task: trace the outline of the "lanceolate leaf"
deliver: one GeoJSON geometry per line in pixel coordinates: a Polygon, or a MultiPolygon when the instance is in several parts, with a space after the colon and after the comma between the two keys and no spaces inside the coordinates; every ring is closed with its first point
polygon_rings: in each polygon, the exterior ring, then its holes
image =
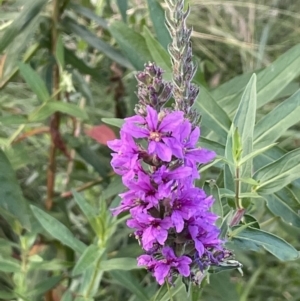
{"type": "Polygon", "coordinates": [[[115,118],[103,118],[101,119],[104,123],[115,126],[116,127],[121,128],[124,123],[124,120],[123,119],[115,118]]]}
{"type": "Polygon", "coordinates": [[[117,4],[119,8],[120,12],[122,16],[123,21],[126,23],[127,19],[127,12],[128,4],[128,0],[117,0],[117,4]]]}
{"type": "Polygon", "coordinates": [[[113,258],[115,259],[106,260],[101,262],[100,269],[104,271],[119,270],[127,270],[140,269],[143,267],[137,266],[137,262],[135,258],[113,258]]]}
{"type": "Polygon", "coordinates": [[[265,166],[260,169],[254,174],[253,178],[260,183],[256,190],[260,194],[269,194],[275,192],[279,190],[296,179],[300,178],[299,166],[300,162],[300,149],[296,149],[286,154],[276,161],[265,166]]]}
{"type": "Polygon", "coordinates": [[[19,69],[22,76],[31,89],[43,103],[50,99],[50,95],[47,89],[46,85],[38,74],[28,65],[23,63],[19,63],[19,69]]]}
{"type": "Polygon", "coordinates": [[[133,66],[138,70],[144,70],[144,64],[148,62],[153,60],[151,55],[146,44],[144,37],[130,28],[122,22],[114,22],[109,26],[109,30],[114,38],[115,38],[120,47],[123,52],[127,57],[133,66]]]}
{"type": "Polygon", "coordinates": [[[257,229],[249,227],[239,232],[233,237],[232,236],[232,241],[239,247],[243,249],[248,250],[259,251],[260,248],[263,248],[275,256],[282,261],[293,260],[298,259],[299,255],[298,251],[288,243],[282,239],[270,233],[257,229]]]}
{"type": "Polygon", "coordinates": [[[230,128],[231,122],[229,118],[223,109],[219,106],[206,89],[202,87],[201,92],[196,101],[195,106],[202,116],[202,122],[205,126],[213,131],[217,134],[219,142],[225,144],[226,140],[227,134],[230,128]]]}
{"type": "Polygon", "coordinates": [[[74,33],[76,34],[90,45],[99,51],[103,53],[108,57],[115,61],[121,65],[128,68],[132,68],[131,64],[128,61],[121,53],[111,46],[102,40],[84,27],[78,24],[70,18],[65,18],[63,22],[63,25],[74,33]]]}
{"type": "MultiPolygon", "coordinates": [[[[277,194],[272,194],[264,196],[265,200],[266,198],[267,206],[272,213],[276,216],[277,216],[281,217],[283,221],[290,225],[300,228],[300,215],[291,208],[288,203],[288,200],[283,199],[277,194]]],[[[300,206],[300,204],[297,205],[300,206]]]]}
{"type": "MultiPolygon", "coordinates": [[[[254,130],[256,111],[256,76],[257,75],[253,74],[246,88],[242,97],[233,121],[233,126],[237,129],[241,142],[241,150],[242,148],[241,158],[245,157],[251,153],[253,149],[253,140],[254,130]]],[[[240,177],[246,178],[251,177],[252,173],[252,159],[250,158],[245,164],[240,167],[240,177]]],[[[249,191],[250,186],[244,183],[240,186],[242,191],[249,191]]]]}
{"type": "Polygon", "coordinates": [[[124,271],[111,271],[110,274],[111,274],[113,279],[115,280],[121,285],[137,296],[137,300],[142,301],[149,301],[150,299],[144,288],[140,283],[130,272],[124,271]]]}
{"type": "Polygon", "coordinates": [[[18,16],[13,22],[6,30],[0,40],[0,54],[18,35],[22,33],[22,32],[39,13],[43,8],[44,6],[48,1],[46,0],[36,0],[34,1],[28,1],[28,3],[23,9],[18,16]]]}
{"type": "Polygon", "coordinates": [[[84,252],[81,256],[76,263],[76,264],[72,271],[72,276],[75,276],[80,274],[83,272],[99,259],[102,254],[103,254],[103,250],[99,249],[100,248],[94,245],[90,245],[90,246],[86,248],[84,252]]]}
{"type": "MultiPolygon", "coordinates": [[[[257,74],[257,106],[258,108],[275,99],[285,88],[291,82],[300,74],[300,70],[298,67],[300,63],[300,44],[298,44],[279,57],[275,62],[257,74]]],[[[213,94],[218,102],[230,115],[234,112],[236,108],[247,80],[247,75],[243,75],[229,82],[224,84],[215,90],[214,90],[213,94]],[[240,88],[239,92],[236,91],[240,88]]]]}
{"type": "Polygon", "coordinates": [[[23,197],[22,192],[16,178],[15,173],[11,166],[11,165],[3,151],[0,148],[0,208],[0,212],[7,211],[10,215],[18,220],[21,226],[28,229],[30,228],[29,219],[29,214],[27,204],[23,197]]]}
{"type": "Polygon", "coordinates": [[[156,64],[164,70],[164,78],[169,81],[172,77],[172,67],[170,57],[168,53],[159,43],[152,35],[148,28],[145,25],[144,30],[144,35],[146,42],[148,48],[156,64]]]}
{"type": "Polygon", "coordinates": [[[57,101],[48,101],[48,102],[44,104],[41,106],[29,116],[29,122],[32,122],[41,121],[47,118],[57,111],[63,113],[82,119],[88,119],[88,117],[86,113],[83,109],[76,105],[75,104],[57,101]]]}
{"type": "MultiPolygon", "coordinates": [[[[70,2],[68,6],[68,7],[72,9],[79,14],[93,21],[102,27],[102,28],[107,29],[108,27],[107,21],[94,13],[93,11],[81,5],[80,5],[70,2]]],[[[126,0],[123,1],[126,2],[126,0]]]]}
{"type": "Polygon", "coordinates": [[[299,122],[300,110],[300,90],[293,95],[285,101],[281,103],[274,109],[260,120],[255,126],[254,145],[256,149],[263,147],[271,143],[276,141],[285,131],[293,125],[299,122]]]}
{"type": "Polygon", "coordinates": [[[169,33],[165,24],[165,13],[164,11],[157,0],[147,0],[150,16],[151,19],[156,33],[157,38],[160,44],[167,50],[168,45],[171,41],[171,39],[169,33]]]}
{"type": "Polygon", "coordinates": [[[40,209],[34,206],[31,206],[32,211],[34,215],[46,232],[47,232],[52,236],[58,240],[63,244],[68,246],[72,249],[79,253],[83,253],[86,247],[86,245],[77,239],[68,228],[56,219],[47,213],[40,209]]]}

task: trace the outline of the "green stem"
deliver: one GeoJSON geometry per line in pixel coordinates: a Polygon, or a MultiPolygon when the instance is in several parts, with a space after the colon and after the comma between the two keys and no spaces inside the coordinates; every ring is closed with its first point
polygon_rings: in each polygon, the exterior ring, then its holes
{"type": "Polygon", "coordinates": [[[239,209],[243,208],[240,197],[240,170],[238,166],[236,168],[235,188],[235,200],[236,208],[239,209]]]}
{"type": "Polygon", "coordinates": [[[173,300],[170,288],[168,280],[166,278],[166,283],[168,291],[170,297],[170,301],[174,301],[173,300]]]}

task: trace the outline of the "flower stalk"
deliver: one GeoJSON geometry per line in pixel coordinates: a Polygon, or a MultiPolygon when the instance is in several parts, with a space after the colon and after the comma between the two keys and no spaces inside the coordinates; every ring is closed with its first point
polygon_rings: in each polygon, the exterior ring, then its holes
{"type": "Polygon", "coordinates": [[[173,276],[180,275],[193,281],[197,282],[196,276],[199,270],[203,273],[212,265],[217,265],[228,257],[228,253],[223,246],[223,242],[219,237],[220,230],[215,224],[218,217],[210,211],[214,200],[211,196],[207,196],[203,190],[195,186],[194,181],[200,177],[198,170],[199,165],[209,163],[215,156],[215,152],[196,146],[200,136],[200,128],[198,127],[199,113],[191,109],[200,89],[191,82],[196,71],[192,58],[192,51],[190,39],[191,30],[186,28],[186,20],[190,10],[183,12],[184,0],[166,0],[170,11],[167,15],[167,23],[173,40],[169,48],[173,66],[173,83],[164,81],[162,76],[163,70],[154,64],[150,63],[146,64],[144,71],[137,73],[139,103],[135,109],[136,115],[126,118],[120,132],[120,138],[107,143],[113,151],[111,165],[116,173],[122,176],[123,183],[128,190],[121,194],[121,205],[112,210],[114,215],[126,211],[130,211],[131,217],[127,222],[127,226],[133,229],[136,238],[146,253],[138,257],[138,265],[146,266],[161,286],[165,281],[173,283],[173,276]],[[175,101],[173,108],[167,106],[167,102],[172,96],[175,101]]]}

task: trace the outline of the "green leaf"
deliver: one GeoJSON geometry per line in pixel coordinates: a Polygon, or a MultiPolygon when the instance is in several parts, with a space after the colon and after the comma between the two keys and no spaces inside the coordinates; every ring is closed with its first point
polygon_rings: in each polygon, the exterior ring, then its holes
{"type": "Polygon", "coordinates": [[[239,163],[241,165],[248,161],[248,160],[252,159],[257,156],[265,152],[276,145],[278,144],[276,143],[272,143],[274,144],[271,144],[262,148],[256,150],[250,153],[241,159],[239,163]]]}
{"type": "Polygon", "coordinates": [[[5,125],[22,124],[24,124],[28,122],[28,120],[25,116],[19,115],[12,115],[10,116],[1,116],[0,119],[0,124],[5,125]]]}
{"type": "Polygon", "coordinates": [[[27,4],[15,19],[5,31],[0,40],[0,53],[2,53],[7,47],[18,35],[22,33],[31,22],[31,21],[35,19],[33,18],[38,15],[48,1],[46,0],[37,0],[33,1],[28,1],[27,4]]]}
{"type": "MultiPolygon", "coordinates": [[[[233,124],[237,131],[238,132],[242,150],[240,158],[239,157],[237,161],[239,162],[241,158],[242,158],[252,153],[253,147],[253,142],[254,130],[256,111],[256,76],[257,75],[253,74],[243,94],[239,105],[233,120],[233,124]]],[[[240,177],[245,178],[250,178],[252,175],[252,158],[250,157],[240,168],[240,177]]],[[[250,191],[251,187],[247,183],[242,183],[241,187],[241,191],[245,192],[250,191]]]]}
{"type": "Polygon", "coordinates": [[[289,128],[293,125],[299,122],[300,110],[300,90],[293,95],[285,101],[280,103],[278,106],[265,116],[256,124],[255,129],[254,143],[256,149],[262,147],[271,143],[275,141],[289,128]]]}
{"type": "Polygon", "coordinates": [[[127,14],[128,4],[128,0],[117,0],[117,4],[123,20],[126,24],[127,18],[127,14]]]}
{"type": "Polygon", "coordinates": [[[215,141],[202,137],[201,136],[199,143],[198,141],[198,146],[209,149],[215,151],[217,155],[222,156],[224,156],[225,148],[225,146],[215,141]]]}
{"type": "Polygon", "coordinates": [[[259,182],[259,186],[256,189],[257,193],[262,194],[268,194],[273,193],[279,190],[296,179],[300,178],[299,168],[300,160],[300,149],[296,149],[286,154],[279,159],[274,162],[267,165],[258,170],[253,176],[254,179],[259,182]]]}
{"type": "Polygon", "coordinates": [[[202,87],[201,92],[195,103],[195,108],[197,108],[202,116],[202,124],[204,125],[216,133],[218,137],[220,143],[224,143],[225,145],[227,134],[231,125],[231,121],[223,109],[219,105],[212,97],[206,89],[202,87]]]}
{"type": "Polygon", "coordinates": [[[48,278],[41,282],[35,285],[34,289],[30,290],[30,291],[28,294],[28,296],[37,296],[41,295],[50,290],[59,284],[63,278],[63,276],[59,275],[60,276],[55,276],[48,278]]]}
{"type": "Polygon", "coordinates": [[[142,285],[139,282],[130,272],[124,271],[111,271],[110,273],[113,279],[119,283],[121,285],[137,296],[139,301],[149,301],[149,297],[146,292],[142,285]]]}
{"type": "Polygon", "coordinates": [[[0,271],[8,273],[16,273],[21,271],[21,266],[20,262],[11,258],[3,258],[1,255],[0,257],[0,271]]]}
{"type": "MultiPolygon", "coordinates": [[[[108,29],[108,25],[107,21],[103,18],[94,13],[93,11],[81,5],[80,5],[70,2],[68,6],[68,7],[72,9],[79,14],[93,21],[104,29],[108,29]]],[[[123,0],[125,1],[127,0],[123,0]]]]}
{"type": "Polygon", "coordinates": [[[106,158],[98,154],[88,146],[86,145],[81,145],[78,147],[74,148],[79,155],[98,172],[101,177],[106,178],[111,170],[109,163],[106,158]]]}
{"type": "Polygon", "coordinates": [[[165,74],[164,78],[167,80],[171,80],[172,78],[172,66],[169,54],[168,53],[161,45],[152,35],[148,28],[144,25],[144,35],[146,43],[151,55],[153,58],[156,64],[160,67],[165,71],[164,76],[165,74]]]}
{"type": "Polygon", "coordinates": [[[161,6],[157,0],[147,0],[149,13],[150,13],[150,17],[152,21],[156,34],[157,38],[159,42],[163,47],[163,48],[167,50],[168,48],[169,43],[171,43],[171,38],[167,28],[165,24],[165,13],[161,6]]]}
{"type": "Polygon", "coordinates": [[[31,204],[31,209],[34,215],[46,232],[47,232],[56,239],[58,240],[63,244],[68,246],[72,249],[79,253],[83,253],[86,247],[86,245],[77,239],[71,231],[64,225],[56,219],[47,213],[40,209],[32,205],[31,204]]]}
{"type": "Polygon", "coordinates": [[[109,30],[112,35],[115,39],[123,52],[127,57],[136,70],[144,70],[144,64],[148,62],[153,60],[151,55],[146,44],[144,37],[138,33],[134,31],[125,24],[123,22],[119,22],[115,21],[109,26],[109,30]]]}
{"type": "Polygon", "coordinates": [[[101,121],[107,124],[112,125],[116,127],[121,128],[123,126],[124,122],[124,120],[123,119],[115,118],[102,118],[101,121]]]}
{"type": "Polygon", "coordinates": [[[263,248],[275,256],[279,259],[283,261],[294,260],[299,257],[298,251],[292,246],[284,240],[270,233],[254,228],[248,227],[237,234],[232,238],[233,242],[240,248],[247,250],[259,251],[260,248],[263,248]]]}
{"type": "Polygon", "coordinates": [[[97,211],[95,211],[95,208],[94,208],[84,199],[82,195],[75,190],[73,188],[72,192],[75,201],[80,208],[81,210],[87,218],[89,221],[97,216],[97,211]]]}
{"type": "Polygon", "coordinates": [[[0,148],[0,207],[2,208],[0,211],[6,211],[19,221],[22,227],[30,229],[29,217],[28,206],[26,202],[23,197],[22,192],[16,178],[15,173],[11,166],[11,165],[3,151],[0,148]]]}
{"type": "Polygon", "coordinates": [[[80,25],[74,21],[70,18],[65,18],[63,22],[63,25],[69,30],[80,37],[81,38],[91,46],[103,53],[108,57],[114,61],[127,68],[132,69],[131,65],[125,57],[118,51],[107,43],[103,41],[98,37],[83,26],[80,25]]]}
{"type": "Polygon", "coordinates": [[[140,269],[143,267],[137,266],[137,260],[134,258],[113,258],[115,259],[106,260],[101,262],[100,268],[102,271],[121,270],[127,270],[140,269]]]}
{"type": "Polygon", "coordinates": [[[206,181],[204,185],[204,189],[207,195],[212,195],[214,200],[214,202],[211,208],[211,211],[221,218],[223,221],[224,214],[221,200],[220,195],[219,189],[215,182],[216,181],[210,180],[212,181],[206,181]]]}
{"type": "Polygon", "coordinates": [[[58,62],[58,63],[63,70],[65,66],[64,50],[64,46],[62,38],[62,35],[59,35],[59,36],[56,47],[56,58],[58,62]]]}
{"type": "Polygon", "coordinates": [[[48,91],[46,85],[38,74],[27,64],[21,63],[21,62],[18,64],[20,72],[23,78],[26,82],[30,88],[37,96],[42,102],[47,102],[50,98],[50,96],[48,91]]]}
{"type": "Polygon", "coordinates": [[[47,118],[49,117],[56,112],[59,112],[67,114],[84,120],[88,119],[88,116],[86,112],[81,108],[77,105],[70,103],[63,102],[59,101],[48,101],[48,102],[44,104],[34,111],[29,117],[29,122],[35,122],[42,121],[47,118]]]}
{"type": "Polygon", "coordinates": [[[102,256],[104,249],[100,250],[99,247],[98,247],[94,245],[90,245],[85,249],[83,253],[80,257],[76,263],[76,264],[72,271],[72,275],[73,277],[82,273],[94,263],[102,256]]]}
{"type": "MultiPolygon", "coordinates": [[[[300,70],[298,67],[300,63],[300,43],[286,52],[266,68],[257,74],[257,107],[260,108],[265,104],[273,100],[284,90],[286,86],[290,84],[296,77],[300,75],[300,70]]],[[[215,90],[213,94],[218,102],[230,115],[235,111],[246,82],[248,75],[244,75],[224,84],[215,90]],[[239,92],[235,92],[238,90],[239,88],[239,92]],[[227,88],[228,94],[226,91],[227,88]]]]}
{"type": "Polygon", "coordinates": [[[300,228],[300,215],[291,208],[288,204],[288,202],[281,198],[279,195],[275,194],[270,194],[272,195],[268,195],[264,196],[265,200],[266,200],[267,206],[272,213],[276,216],[277,216],[281,217],[283,221],[290,225],[300,228]]]}

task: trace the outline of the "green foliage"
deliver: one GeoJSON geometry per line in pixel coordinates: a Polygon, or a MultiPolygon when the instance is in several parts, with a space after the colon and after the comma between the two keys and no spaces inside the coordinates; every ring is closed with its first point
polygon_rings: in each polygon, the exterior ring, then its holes
{"type": "MultiPolygon", "coordinates": [[[[153,61],[165,70],[164,79],[171,79],[171,63],[167,48],[170,38],[164,22],[163,2],[152,0],[140,1],[138,7],[134,1],[68,1],[22,0],[0,2],[0,189],[0,300],[23,300],[38,301],[50,297],[65,301],[119,300],[144,301],[171,301],[228,300],[254,301],[300,300],[299,287],[299,251],[300,205],[299,103],[300,47],[293,4],[272,7],[278,14],[279,26],[291,26],[286,39],[278,42],[277,23],[268,19],[266,24],[261,21],[272,6],[246,2],[191,1],[191,22],[195,30],[193,45],[199,67],[194,82],[202,86],[194,107],[202,114],[200,146],[214,150],[218,156],[212,163],[200,167],[202,176],[198,184],[216,200],[211,210],[220,216],[217,223],[221,228],[221,236],[236,254],[236,259],[243,263],[244,275],[243,279],[231,266],[213,270],[202,282],[201,286],[186,287],[179,277],[169,290],[166,285],[159,287],[148,273],[136,265],[136,257],[142,253],[125,224],[127,216],[113,217],[109,209],[119,205],[119,194],[125,190],[121,180],[112,173],[109,149],[88,137],[89,130],[103,122],[112,128],[116,137],[125,117],[133,114],[136,85],[134,71],[143,69],[146,62],[153,61]],[[246,38],[236,39],[245,33],[231,30],[234,23],[245,24],[246,38]],[[216,40],[199,43],[199,33],[205,33],[202,37],[216,40]],[[255,24],[250,24],[252,13],[259,14],[255,24]],[[259,45],[246,39],[260,36],[259,45]],[[205,10],[197,9],[197,5],[205,5],[205,10]],[[226,41],[219,47],[215,47],[219,41],[226,41]]],[[[105,142],[104,131],[98,133],[105,142]]]]}

